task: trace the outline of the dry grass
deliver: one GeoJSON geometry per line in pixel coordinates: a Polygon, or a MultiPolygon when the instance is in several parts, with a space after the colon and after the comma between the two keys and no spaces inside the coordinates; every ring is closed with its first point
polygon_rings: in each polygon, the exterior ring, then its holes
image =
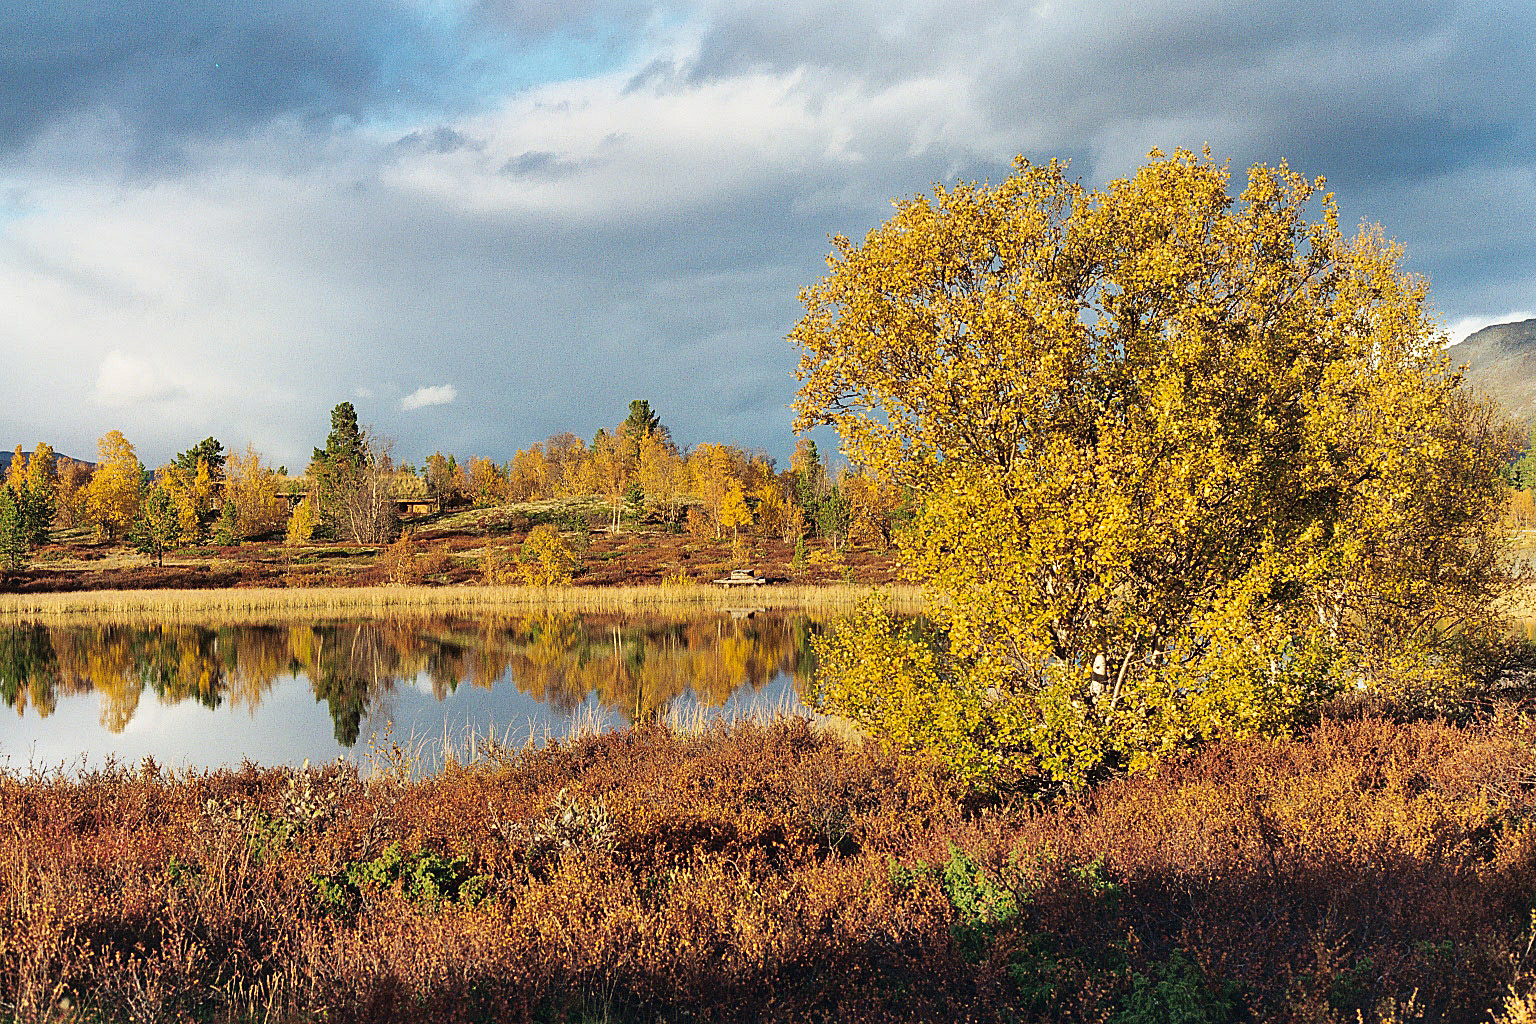
{"type": "Polygon", "coordinates": [[[1536,619],[1536,583],[1516,589],[1499,603],[1499,611],[1515,619],[1536,619]]]}
{"type": "MultiPolygon", "coordinates": [[[[161,622],[236,616],[253,619],[304,616],[364,616],[514,610],[580,612],[623,612],[752,609],[776,609],[831,613],[848,610],[876,589],[857,585],[779,585],[729,590],[704,584],[644,586],[578,587],[460,586],[453,587],[401,586],[339,588],[245,588],[202,590],[103,591],[0,595],[0,619],[37,620],[77,616],[120,618],[129,622],[146,617],[161,622]]],[[[908,585],[879,588],[897,612],[916,613],[923,609],[921,590],[908,585]]]]}

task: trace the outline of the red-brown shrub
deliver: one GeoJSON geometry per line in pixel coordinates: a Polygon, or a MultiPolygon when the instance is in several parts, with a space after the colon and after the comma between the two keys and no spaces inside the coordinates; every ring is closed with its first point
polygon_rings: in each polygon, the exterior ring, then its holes
{"type": "Polygon", "coordinates": [[[421,781],[361,780],[344,764],[306,771],[254,768],[186,775],[112,767],[77,779],[0,776],[0,1011],[23,1021],[63,1019],[82,1007],[105,1019],[449,1021],[583,1018],[752,1020],[1106,1020],[1148,979],[1208,987],[1245,1019],[1369,1021],[1414,996],[1426,1019],[1484,1021],[1510,985],[1536,985],[1526,966],[1536,879],[1536,726],[1513,713],[1469,725],[1327,720],[1297,741],[1222,743],[1167,764],[1153,777],[1121,779],[1048,805],[972,806],[941,768],[833,739],[798,720],[680,735],[652,726],[524,751],[499,750],[421,781]]]}

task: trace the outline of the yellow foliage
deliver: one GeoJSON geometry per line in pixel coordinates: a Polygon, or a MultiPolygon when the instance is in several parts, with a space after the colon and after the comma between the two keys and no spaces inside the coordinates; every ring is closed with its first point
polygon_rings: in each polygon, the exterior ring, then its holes
{"type": "Polygon", "coordinates": [[[481,457],[471,457],[468,464],[467,483],[476,504],[483,505],[491,505],[500,502],[506,497],[507,483],[506,473],[492,459],[481,457]]]}
{"type": "Polygon", "coordinates": [[[316,526],[318,517],[312,494],[298,503],[293,509],[289,517],[285,534],[285,543],[294,546],[305,544],[311,540],[316,526]]]}
{"type": "Polygon", "coordinates": [[[725,529],[733,529],[750,523],[750,514],[746,513],[739,471],[745,468],[747,460],[742,452],[732,446],[713,443],[702,443],[695,447],[688,457],[688,466],[692,479],[692,490],[699,503],[702,512],[718,540],[725,529]]]}
{"type": "Polygon", "coordinates": [[[1509,493],[1508,516],[1512,528],[1524,530],[1536,529],[1536,498],[1529,489],[1512,489],[1509,493]]]}
{"type": "Polygon", "coordinates": [[[802,349],[796,429],[835,424],[851,460],[922,499],[902,552],[908,573],[932,593],[943,624],[943,700],[985,701],[977,733],[1002,759],[985,770],[1037,768],[1076,784],[1102,766],[1138,767],[1182,744],[1208,736],[1279,732],[1306,708],[1356,680],[1387,691],[1410,679],[1434,689],[1453,677],[1480,637],[1500,628],[1487,609],[1510,578],[1497,533],[1506,502],[1496,463],[1513,445],[1507,425],[1466,396],[1425,310],[1426,283],[1399,271],[1400,251],[1373,229],[1345,239],[1331,195],[1321,197],[1322,220],[1305,218],[1321,187],[1285,168],[1254,167],[1234,200],[1228,169],[1194,153],[1156,154],[1135,175],[1095,192],[1067,180],[1064,165],[1017,163],[1017,172],[996,186],[964,184],[896,204],[897,214],[858,245],[838,237],[827,276],[801,293],[807,312],[790,336],[802,349]]]}
{"type": "Polygon", "coordinates": [[[520,575],[509,562],[507,551],[502,548],[487,546],[482,554],[481,569],[483,582],[488,586],[502,586],[514,583],[520,575]]]}
{"type": "Polygon", "coordinates": [[[979,691],[947,673],[943,656],[920,634],[915,623],[895,620],[877,598],[871,598],[838,630],[812,639],[820,664],[811,698],[814,705],[863,725],[876,727],[883,742],[905,751],[938,750],[966,776],[995,775],[997,751],[987,749],[977,740],[988,715],[979,691]]]}
{"type": "Polygon", "coordinates": [[[899,488],[888,482],[878,480],[866,473],[847,472],[842,475],[839,484],[849,508],[849,539],[871,544],[881,549],[889,547],[893,534],[892,514],[902,500],[899,488]]]}
{"type": "Polygon", "coordinates": [[[379,557],[379,562],[391,584],[400,585],[416,583],[420,581],[421,574],[416,563],[416,557],[420,550],[420,545],[415,540],[410,531],[406,530],[393,542],[385,546],[379,557]]]}
{"type": "Polygon", "coordinates": [[[59,484],[56,457],[51,446],[43,442],[36,442],[31,457],[27,464],[27,487],[35,493],[47,493],[51,498],[59,484]]]}
{"type": "MultiPolygon", "coordinates": [[[[759,535],[766,537],[781,537],[787,532],[791,524],[791,509],[783,494],[782,487],[776,479],[770,479],[759,485],[752,493],[756,503],[756,518],[759,535]]],[[[796,536],[799,531],[799,525],[797,521],[794,525],[796,536]]]]}
{"type": "Polygon", "coordinates": [[[534,444],[527,450],[518,450],[509,463],[506,490],[507,501],[517,501],[544,500],[550,498],[553,493],[550,476],[551,468],[541,444],[534,444]]]}
{"type": "Polygon", "coordinates": [[[578,561],[571,547],[552,524],[544,523],[534,526],[525,539],[520,555],[520,570],[525,586],[563,586],[571,583],[578,561]]]}
{"type": "Polygon", "coordinates": [[[841,568],[845,563],[840,553],[832,548],[819,545],[806,548],[806,564],[813,569],[824,569],[835,570],[841,568]]]}
{"type": "Polygon", "coordinates": [[[89,481],[94,472],[81,462],[69,462],[60,474],[55,496],[58,525],[72,527],[84,525],[88,520],[89,481]]]}
{"type": "Polygon", "coordinates": [[[603,497],[610,510],[610,529],[616,533],[620,528],[624,503],[633,475],[633,466],[625,451],[630,442],[618,435],[602,433],[591,450],[591,479],[595,488],[603,497]]]}
{"type": "Polygon", "coordinates": [[[1495,1024],[1536,1024],[1536,993],[1522,993],[1511,985],[1502,1012],[1494,1018],[1495,1024]]]}
{"type": "Polygon", "coordinates": [[[263,465],[261,455],[249,445],[245,454],[231,453],[227,459],[224,487],[224,501],[235,505],[237,528],[241,537],[248,539],[277,531],[283,527],[285,520],[289,518],[286,500],[278,493],[278,478],[274,468],[263,465]]]}
{"type": "Polygon", "coordinates": [[[750,526],[752,522],[751,513],[747,506],[741,484],[733,479],[728,486],[718,512],[718,521],[721,529],[730,529],[734,537],[742,526],[750,526]]]}
{"type": "Polygon", "coordinates": [[[28,460],[23,453],[21,444],[17,444],[15,448],[5,476],[5,485],[9,487],[13,493],[20,493],[27,483],[28,460]]]}
{"type": "Polygon", "coordinates": [[[548,438],[545,444],[551,466],[549,476],[552,489],[550,496],[564,498],[578,498],[590,496],[599,490],[590,452],[584,441],[568,431],[548,438]]]}
{"type": "Polygon", "coordinates": [[[174,508],[181,537],[189,541],[201,539],[203,523],[211,517],[216,487],[206,461],[199,457],[195,472],[190,474],[174,464],[164,467],[160,484],[170,497],[174,508]]]}
{"type": "Polygon", "coordinates": [[[638,464],[636,474],[648,508],[659,512],[668,523],[676,522],[684,507],[689,481],[688,468],[682,457],[677,454],[663,436],[653,431],[643,435],[637,442],[638,464]]]}
{"type": "Polygon", "coordinates": [[[99,463],[87,488],[86,505],[88,518],[108,541],[115,540],[137,516],[141,497],[141,465],[132,446],[120,431],[112,430],[98,441],[99,463]]]}

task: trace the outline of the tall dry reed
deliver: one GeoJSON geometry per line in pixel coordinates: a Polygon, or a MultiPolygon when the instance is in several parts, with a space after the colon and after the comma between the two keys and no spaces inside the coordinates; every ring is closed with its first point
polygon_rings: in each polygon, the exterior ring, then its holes
{"type": "Polygon", "coordinates": [[[408,613],[524,611],[621,612],[752,609],[788,609],[833,613],[850,610],[873,590],[883,594],[896,612],[919,613],[924,605],[920,588],[906,586],[874,588],[854,585],[778,585],[729,590],[705,584],[668,584],[651,586],[588,587],[457,586],[453,587],[401,586],[342,588],[244,588],[193,590],[104,591],[0,595],[0,619],[40,620],[74,616],[110,617],[127,621],[151,620],[163,622],[237,616],[250,621],[308,616],[373,616],[408,613]]]}

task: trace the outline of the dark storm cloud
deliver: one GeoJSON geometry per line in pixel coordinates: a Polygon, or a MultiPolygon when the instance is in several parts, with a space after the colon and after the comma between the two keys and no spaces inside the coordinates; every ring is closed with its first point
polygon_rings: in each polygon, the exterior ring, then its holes
{"type": "Polygon", "coordinates": [[[1286,155],[1297,165],[1358,181],[1417,177],[1484,160],[1525,159],[1531,155],[1530,62],[1534,21],[1524,5],[1345,3],[1312,0],[1278,5],[1220,2],[997,3],[855,4],[830,14],[824,5],[803,0],[781,5],[746,5],[724,12],[706,34],[691,75],[701,81],[759,70],[804,69],[827,80],[878,84],[959,69],[973,82],[997,128],[1052,151],[1095,148],[1123,164],[1114,144],[1127,134],[1166,146],[1210,142],[1260,158],[1286,155]]]}
{"type": "Polygon", "coordinates": [[[81,452],[108,427],[120,427],[159,460],[211,433],[237,445],[247,436],[290,465],[323,440],[329,407],[347,398],[411,460],[436,448],[501,457],[557,430],[613,426],[633,398],[649,398],[681,441],[726,440],[787,454],[795,353],[784,337],[800,314],[797,290],[824,273],[830,234],[859,238],[891,214],[890,200],[958,179],[1000,178],[1013,155],[1066,157],[1090,185],[1133,171],[1151,148],[1210,147],[1235,168],[1283,159],[1338,190],[1347,227],[1361,217],[1387,225],[1450,319],[1536,307],[1536,157],[1529,87],[1536,16],[1523,7],[1301,0],[1293,5],[1155,0],[1106,2],[714,0],[667,8],[618,0],[338,0],[330,5],[281,0],[254,9],[123,0],[0,10],[0,335],[14,369],[0,421],[30,445],[44,415],[82,433],[81,452]],[[60,360],[85,370],[56,412],[26,401],[54,381],[60,360]],[[139,162],[124,177],[119,145],[139,162]]]}
{"type": "Polygon", "coordinates": [[[555,178],[568,177],[580,170],[580,163],[561,159],[556,153],[548,151],[526,151],[509,159],[502,165],[501,173],[516,177],[555,178]]]}
{"type": "Polygon", "coordinates": [[[0,6],[0,152],[10,157],[53,130],[73,131],[86,124],[126,139],[127,157],[144,164],[174,159],[186,143],[238,135],[282,117],[324,132],[340,124],[423,110],[461,112],[516,88],[600,66],[622,51],[631,18],[615,16],[590,3],[484,3],[454,11],[446,6],[433,12],[406,0],[343,0],[331,3],[279,0],[253,4],[199,0],[86,0],[64,3],[25,0],[0,6]]]}
{"type": "Polygon", "coordinates": [[[446,155],[463,150],[482,151],[486,143],[480,140],[470,138],[447,126],[440,126],[433,129],[415,131],[403,137],[395,143],[394,149],[436,155],[446,155]]]}
{"type": "Polygon", "coordinates": [[[423,23],[395,4],[374,0],[334,5],[287,0],[252,5],[179,0],[102,0],[62,3],[28,1],[0,11],[0,145],[15,150],[51,127],[74,118],[105,116],[121,123],[137,145],[150,152],[166,149],[182,138],[234,133],[282,114],[314,119],[359,115],[386,97],[418,95],[420,83],[440,67],[441,47],[423,23]]]}
{"type": "Polygon", "coordinates": [[[1238,171],[1252,163],[1286,161],[1306,175],[1324,175],[1341,200],[1346,222],[1378,221],[1408,246],[1411,266],[1430,273],[1443,308],[1469,302],[1517,302],[1532,281],[1536,250],[1529,233],[1511,240],[1501,206],[1523,207],[1530,183],[1508,190],[1536,161],[1536,110],[1530,102],[1536,22],[1529,5],[1508,0],[1492,4],[1311,0],[1282,4],[1233,3],[1228,0],[999,3],[916,3],[893,9],[874,1],[841,5],[834,15],[812,0],[730,6],[713,21],[688,74],[702,83],[756,71],[799,72],[807,90],[878,87],[926,76],[948,76],[971,86],[970,101],[995,142],[1035,159],[1066,155],[1077,173],[1095,184],[1133,170],[1151,148],[1210,147],[1238,171]]]}

